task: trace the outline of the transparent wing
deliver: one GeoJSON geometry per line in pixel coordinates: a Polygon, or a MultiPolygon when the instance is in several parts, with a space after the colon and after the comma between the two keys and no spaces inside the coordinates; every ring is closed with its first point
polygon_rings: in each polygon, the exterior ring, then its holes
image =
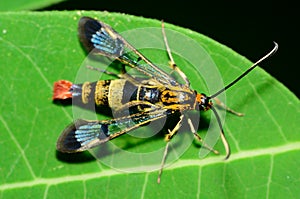
{"type": "Polygon", "coordinates": [[[119,60],[122,63],[133,68],[165,85],[170,85],[175,86],[180,84],[177,81],[155,65],[132,46],[120,35],[108,25],[100,21],[87,17],[82,17],[79,22],[79,34],[80,40],[85,47],[88,51],[106,56],[110,58],[119,60]]]}
{"type": "Polygon", "coordinates": [[[162,110],[154,110],[150,112],[143,112],[130,115],[126,117],[108,120],[93,121],[89,121],[80,119],[69,125],[62,133],[57,142],[57,150],[62,152],[73,153],[83,151],[92,148],[126,133],[141,126],[142,125],[147,123],[161,118],[166,117],[166,110],[160,109],[162,110]]]}

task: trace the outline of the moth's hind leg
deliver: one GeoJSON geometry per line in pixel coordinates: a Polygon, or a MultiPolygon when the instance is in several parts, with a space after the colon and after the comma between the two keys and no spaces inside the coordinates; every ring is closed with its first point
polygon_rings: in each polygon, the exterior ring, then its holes
{"type": "Polygon", "coordinates": [[[98,72],[113,76],[120,78],[122,78],[122,75],[124,74],[117,74],[106,70],[91,66],[88,65],[85,67],[91,70],[98,71],[98,72]]]}
{"type": "Polygon", "coordinates": [[[172,56],[170,48],[168,44],[167,36],[166,35],[164,26],[164,22],[162,20],[162,32],[165,45],[170,61],[169,59],[169,65],[174,71],[178,73],[181,78],[185,81],[187,87],[188,86],[189,88],[190,84],[190,83],[187,77],[180,69],[176,64],[172,56]]]}
{"type": "Polygon", "coordinates": [[[122,65],[121,72],[120,74],[115,73],[102,69],[91,66],[87,66],[85,67],[91,70],[94,70],[99,72],[102,73],[116,77],[120,79],[125,79],[129,81],[134,84],[139,84],[139,83],[136,79],[126,72],[126,70],[125,65],[122,65]]]}

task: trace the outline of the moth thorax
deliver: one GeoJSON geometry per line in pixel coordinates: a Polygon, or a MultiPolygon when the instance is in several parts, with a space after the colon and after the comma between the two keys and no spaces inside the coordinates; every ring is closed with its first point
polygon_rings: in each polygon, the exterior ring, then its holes
{"type": "Polygon", "coordinates": [[[179,91],[165,90],[164,90],[161,95],[161,99],[163,103],[170,104],[176,103],[177,104],[181,103],[185,103],[185,102],[190,100],[190,96],[187,93],[179,91]]]}

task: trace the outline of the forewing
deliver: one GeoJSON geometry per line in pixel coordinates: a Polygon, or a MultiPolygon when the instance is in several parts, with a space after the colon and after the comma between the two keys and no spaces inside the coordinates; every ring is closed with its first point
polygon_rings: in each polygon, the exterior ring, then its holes
{"type": "Polygon", "coordinates": [[[100,21],[87,17],[82,17],[79,22],[79,34],[80,40],[87,50],[94,53],[103,55],[118,60],[122,63],[135,69],[151,78],[152,78],[165,85],[170,85],[175,86],[180,84],[176,80],[160,69],[156,66],[131,45],[120,35],[108,25],[100,21]]]}
{"type": "Polygon", "coordinates": [[[108,141],[126,133],[137,128],[142,125],[147,123],[161,118],[166,117],[166,111],[162,109],[158,110],[154,110],[150,112],[144,112],[138,113],[125,117],[110,120],[90,121],[80,119],[69,125],[62,133],[57,142],[57,150],[63,152],[69,153],[73,153],[77,152],[84,151],[97,146],[100,144],[108,141]]]}

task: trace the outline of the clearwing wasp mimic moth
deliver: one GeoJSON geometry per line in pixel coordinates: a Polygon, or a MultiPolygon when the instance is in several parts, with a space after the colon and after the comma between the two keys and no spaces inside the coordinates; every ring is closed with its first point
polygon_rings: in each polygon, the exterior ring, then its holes
{"type": "MultiPolygon", "coordinates": [[[[168,150],[169,142],[176,134],[181,125],[183,118],[186,117],[185,112],[191,110],[198,110],[203,111],[212,110],[217,119],[220,130],[220,136],[226,151],[226,160],[230,155],[230,148],[225,136],[219,116],[212,103],[212,99],[228,111],[241,116],[242,114],[235,112],[224,105],[215,97],[225,91],[253,70],[258,64],[276,52],[278,45],[274,42],[275,46],[270,52],[260,59],[242,74],[226,86],[217,92],[211,95],[200,93],[190,88],[190,83],[187,77],[174,62],[168,43],[164,27],[164,23],[162,23],[162,31],[163,37],[170,61],[170,67],[184,80],[184,84],[180,83],[167,73],[161,69],[144,56],[113,29],[108,25],[100,21],[87,17],[82,17],[79,22],[79,37],[81,42],[88,52],[95,54],[104,56],[117,61],[128,67],[132,68],[148,77],[141,79],[126,73],[125,66],[120,74],[114,74],[104,70],[101,72],[111,75],[117,76],[119,79],[107,80],[100,80],[96,82],[86,82],[82,84],[74,84],[64,79],[54,83],[53,100],[77,99],[81,100],[83,104],[92,103],[98,106],[106,106],[117,112],[121,112],[126,109],[132,110],[129,115],[112,119],[91,121],[80,119],[69,125],[62,133],[57,142],[57,150],[61,152],[70,153],[85,151],[122,135],[152,121],[167,117],[176,113],[180,115],[179,121],[173,129],[169,129],[166,135],[165,139],[167,143],[165,149],[162,160],[158,178],[159,183],[166,158],[168,150]],[[129,97],[126,92],[131,90],[129,97]]],[[[218,152],[205,144],[195,130],[190,119],[186,118],[189,124],[191,131],[198,140],[207,148],[217,154],[218,152]]]]}

